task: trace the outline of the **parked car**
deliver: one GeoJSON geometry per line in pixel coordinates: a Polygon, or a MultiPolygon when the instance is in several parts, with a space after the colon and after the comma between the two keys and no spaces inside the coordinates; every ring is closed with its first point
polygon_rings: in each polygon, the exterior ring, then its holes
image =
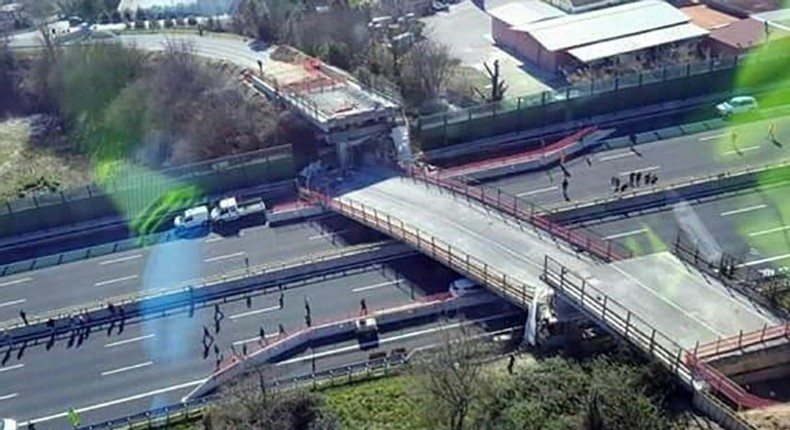
{"type": "Polygon", "coordinates": [[[473,281],[467,278],[461,278],[452,282],[449,287],[449,291],[452,295],[457,297],[477,292],[483,291],[482,287],[473,281]]]}
{"type": "Polygon", "coordinates": [[[4,419],[0,418],[0,430],[17,430],[18,426],[16,421],[8,418],[4,419]]]}
{"type": "Polygon", "coordinates": [[[740,114],[750,112],[758,109],[758,104],[755,98],[750,96],[738,96],[717,105],[716,108],[720,115],[726,117],[736,114],[740,114]]]}
{"type": "Polygon", "coordinates": [[[449,7],[446,3],[439,1],[436,1],[432,2],[432,7],[434,11],[441,12],[445,12],[449,11],[449,7]]]}

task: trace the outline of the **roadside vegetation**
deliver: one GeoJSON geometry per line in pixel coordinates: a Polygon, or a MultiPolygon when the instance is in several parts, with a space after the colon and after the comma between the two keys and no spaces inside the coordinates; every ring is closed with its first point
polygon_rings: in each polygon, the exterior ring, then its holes
{"type": "Polygon", "coordinates": [[[280,117],[276,110],[261,98],[249,99],[237,83],[238,70],[225,64],[207,63],[194,56],[190,44],[168,44],[163,53],[150,54],[114,43],[102,43],[66,49],[53,48],[36,55],[14,53],[4,44],[0,45],[0,117],[10,118],[1,128],[0,151],[32,160],[27,166],[6,161],[0,169],[4,184],[0,196],[7,198],[38,191],[47,192],[95,181],[99,183],[111,179],[121,164],[129,164],[151,171],[273,146],[287,141],[286,133],[278,132],[280,117]],[[24,173],[35,165],[35,175],[24,173]],[[39,187],[43,177],[47,186],[39,187]]]}
{"type": "Polygon", "coordinates": [[[432,355],[413,360],[400,375],[358,382],[343,386],[320,387],[312,391],[303,389],[275,391],[269,387],[268,368],[225,387],[218,404],[209,408],[202,421],[193,425],[192,430],[261,429],[390,430],[446,429],[451,430],[478,429],[504,430],[540,429],[587,430],[611,429],[635,430],[693,429],[703,420],[677,405],[689,402],[685,395],[664,370],[626,352],[582,358],[556,356],[539,359],[526,355],[515,358],[511,367],[509,358],[490,360],[491,346],[475,341],[459,342],[444,342],[432,355]]]}

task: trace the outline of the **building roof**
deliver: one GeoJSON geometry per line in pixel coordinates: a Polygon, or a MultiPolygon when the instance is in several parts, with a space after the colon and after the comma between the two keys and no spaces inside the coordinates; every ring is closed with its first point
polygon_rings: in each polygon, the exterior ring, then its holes
{"type": "Polygon", "coordinates": [[[489,12],[489,15],[511,26],[516,26],[523,25],[547,19],[556,18],[566,15],[564,12],[539,0],[529,0],[520,2],[512,2],[493,9],[489,12]]]}
{"type": "Polygon", "coordinates": [[[708,30],[691,23],[681,24],[681,25],[664,28],[616,39],[575,48],[567,51],[572,56],[585,63],[611,57],[622,54],[641,50],[670,43],[702,37],[708,34],[708,30]]]}
{"type": "Polygon", "coordinates": [[[714,9],[712,9],[705,5],[692,5],[694,6],[681,7],[680,10],[692,19],[690,21],[699,26],[711,30],[723,27],[739,20],[739,18],[714,9]]]}
{"type": "Polygon", "coordinates": [[[753,14],[763,12],[776,10],[782,7],[783,0],[702,0],[702,2],[715,9],[724,11],[742,18],[746,18],[753,14]]]}
{"type": "Polygon", "coordinates": [[[636,34],[689,22],[690,18],[683,13],[666,2],[655,0],[645,0],[585,13],[560,17],[535,23],[518,26],[514,30],[526,32],[534,38],[546,49],[550,51],[560,51],[572,48],[636,34]]]}

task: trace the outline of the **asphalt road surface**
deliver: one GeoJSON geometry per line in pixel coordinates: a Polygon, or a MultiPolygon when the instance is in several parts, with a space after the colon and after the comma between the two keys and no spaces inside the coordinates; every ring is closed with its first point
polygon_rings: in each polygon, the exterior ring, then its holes
{"type": "MultiPolygon", "coordinates": [[[[309,301],[314,324],[359,314],[360,298],[365,298],[369,309],[381,309],[409,302],[426,294],[446,290],[448,276],[429,271],[421,273],[422,284],[412,285],[407,279],[397,283],[394,272],[372,268],[345,276],[316,282],[284,291],[284,308],[279,309],[279,293],[272,293],[255,297],[249,308],[244,300],[221,305],[220,332],[214,332],[215,311],[212,306],[195,310],[194,318],[181,314],[139,322],[128,322],[120,334],[117,326],[110,335],[106,330],[95,331],[80,344],[76,340],[70,347],[68,339],[58,340],[49,351],[43,344],[21,350],[0,349],[0,416],[9,416],[21,421],[46,419],[39,428],[64,428],[65,420],[61,415],[70,407],[89,410],[83,413],[83,421],[105,420],[118,415],[175,403],[213,370],[216,364],[216,355],[211,344],[207,358],[203,356],[203,325],[208,328],[221,352],[228,357],[232,345],[240,352],[245,344],[258,342],[260,327],[264,326],[267,337],[275,336],[281,323],[287,332],[305,327],[305,296],[309,301]]],[[[419,267],[420,262],[410,258],[405,267],[419,267]]],[[[393,347],[397,342],[385,342],[386,347],[393,347]]]]}
{"type": "MultiPolygon", "coordinates": [[[[633,150],[626,148],[596,153],[566,161],[566,167],[570,174],[567,193],[570,201],[582,201],[613,194],[611,182],[613,175],[628,183],[630,172],[650,172],[658,177],[656,185],[666,184],[697,176],[709,175],[742,168],[748,165],[762,165],[790,159],[790,116],[781,119],[761,121],[738,126],[736,144],[732,146],[732,130],[716,130],[638,145],[633,150]],[[771,142],[768,136],[768,128],[772,121],[777,125],[776,142],[771,142]]],[[[562,191],[563,172],[558,166],[550,170],[509,177],[490,182],[489,186],[497,187],[524,199],[549,208],[558,207],[565,203],[562,191]]]]}
{"type": "Polygon", "coordinates": [[[790,193],[790,185],[747,190],[697,201],[690,201],[648,211],[640,215],[616,216],[590,222],[585,225],[603,237],[620,242],[638,254],[642,255],[665,250],[671,247],[680,231],[684,236],[685,243],[689,243],[688,239],[699,244],[704,252],[712,256],[717,252],[723,252],[740,259],[743,264],[757,269],[772,267],[790,270],[790,203],[786,200],[790,193]]]}
{"type": "Polygon", "coordinates": [[[342,248],[346,243],[358,243],[377,236],[357,224],[333,216],[314,219],[309,222],[287,225],[275,228],[257,226],[241,230],[234,236],[222,236],[215,234],[170,242],[155,246],[108,255],[0,278],[0,322],[15,318],[21,308],[30,316],[45,311],[84,304],[114,296],[174,286],[182,282],[245,267],[245,257],[250,266],[269,264],[342,248]]]}

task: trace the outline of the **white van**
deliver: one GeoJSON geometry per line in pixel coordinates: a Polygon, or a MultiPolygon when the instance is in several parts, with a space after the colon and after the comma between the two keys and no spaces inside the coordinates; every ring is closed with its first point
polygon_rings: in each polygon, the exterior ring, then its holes
{"type": "Polygon", "coordinates": [[[16,430],[18,429],[17,422],[11,419],[6,419],[0,418],[0,430],[16,430]]]}
{"type": "Polygon", "coordinates": [[[473,281],[467,278],[461,278],[452,282],[449,287],[449,292],[454,296],[462,296],[468,294],[482,291],[482,287],[473,281]]]}
{"type": "Polygon", "coordinates": [[[174,221],[174,225],[177,230],[184,230],[204,226],[209,222],[209,211],[207,206],[199,206],[185,210],[183,214],[177,216],[174,221]]]}
{"type": "Polygon", "coordinates": [[[716,108],[718,112],[721,116],[728,117],[734,114],[740,114],[750,112],[758,109],[758,105],[756,99],[750,96],[738,96],[717,105],[716,108]]]}

